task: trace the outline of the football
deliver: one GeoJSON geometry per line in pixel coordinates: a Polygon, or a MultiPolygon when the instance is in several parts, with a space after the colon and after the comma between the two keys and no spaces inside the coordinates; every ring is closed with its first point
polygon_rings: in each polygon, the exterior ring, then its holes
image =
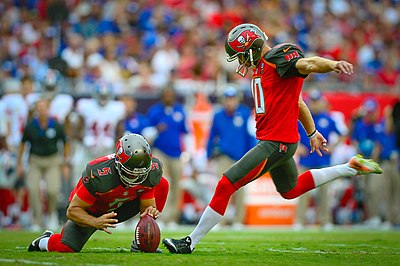
{"type": "Polygon", "coordinates": [[[135,237],[136,243],[139,249],[144,252],[155,252],[159,246],[160,240],[161,235],[159,227],[157,223],[153,217],[149,215],[144,215],[146,216],[141,217],[135,228],[135,237]]]}

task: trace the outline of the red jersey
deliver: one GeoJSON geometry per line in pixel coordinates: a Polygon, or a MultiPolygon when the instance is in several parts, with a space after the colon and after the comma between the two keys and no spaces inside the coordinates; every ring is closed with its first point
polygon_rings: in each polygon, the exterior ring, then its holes
{"type": "Polygon", "coordinates": [[[276,46],[266,53],[254,71],[251,82],[252,92],[255,104],[256,138],[260,140],[279,141],[287,143],[295,143],[299,141],[298,125],[299,109],[298,103],[304,79],[307,75],[300,74],[295,66],[297,60],[304,57],[302,52],[296,45],[289,43],[285,43],[276,46]]]}
{"type": "Polygon", "coordinates": [[[88,163],[78,183],[71,193],[69,200],[71,201],[74,195],[77,194],[79,198],[88,204],[92,205],[88,210],[89,213],[93,215],[102,215],[118,208],[125,203],[139,197],[142,199],[149,199],[154,198],[154,187],[160,182],[162,175],[162,163],[156,158],[152,157],[152,165],[147,179],[142,184],[132,187],[125,187],[121,181],[115,165],[115,154],[112,154],[100,157],[88,163]]]}

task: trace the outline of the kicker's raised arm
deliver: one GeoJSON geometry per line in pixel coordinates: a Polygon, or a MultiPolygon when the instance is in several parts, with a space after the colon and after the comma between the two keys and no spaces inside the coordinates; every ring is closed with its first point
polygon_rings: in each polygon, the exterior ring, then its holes
{"type": "Polygon", "coordinates": [[[353,73],[353,65],[348,62],[343,60],[339,61],[336,61],[321,57],[317,56],[312,57],[304,58],[299,59],[296,63],[296,67],[301,74],[320,73],[325,73],[333,71],[337,73],[351,74],[353,73]]]}

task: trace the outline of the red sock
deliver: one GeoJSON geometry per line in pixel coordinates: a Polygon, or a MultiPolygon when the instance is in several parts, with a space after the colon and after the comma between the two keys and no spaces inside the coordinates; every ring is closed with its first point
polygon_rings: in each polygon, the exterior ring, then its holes
{"type": "Polygon", "coordinates": [[[58,252],[76,252],[68,246],[62,243],[61,242],[62,234],[54,234],[50,236],[48,243],[48,250],[49,252],[53,251],[58,252]]]}
{"type": "Polygon", "coordinates": [[[212,209],[221,215],[225,215],[224,214],[226,210],[231,196],[236,190],[236,189],[232,183],[228,180],[226,176],[222,176],[222,177],[218,183],[215,192],[211,201],[209,205],[212,209]]]}
{"type": "Polygon", "coordinates": [[[156,187],[155,185],[155,190],[154,195],[155,193],[155,198],[156,204],[158,211],[162,212],[163,209],[165,205],[167,199],[169,188],[169,184],[167,180],[163,177],[162,177],[159,184],[156,187]]]}
{"type": "Polygon", "coordinates": [[[302,174],[298,177],[298,181],[295,187],[289,191],[284,193],[281,193],[282,197],[286,199],[293,199],[315,188],[315,185],[314,180],[312,176],[311,171],[308,170],[302,174]]]}

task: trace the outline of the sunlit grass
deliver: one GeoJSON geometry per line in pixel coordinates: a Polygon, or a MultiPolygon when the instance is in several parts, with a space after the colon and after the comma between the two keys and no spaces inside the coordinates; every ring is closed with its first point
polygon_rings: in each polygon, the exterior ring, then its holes
{"type": "MultiPolygon", "coordinates": [[[[129,247],[133,237],[133,231],[118,231],[110,235],[98,231],[88,242],[81,253],[69,254],[39,252],[27,253],[27,247],[32,239],[36,238],[38,233],[14,231],[0,231],[0,265],[24,265],[28,264],[45,265],[227,265],[244,265],[248,266],[259,265],[400,265],[400,231],[393,231],[337,230],[330,232],[323,232],[316,230],[309,230],[301,232],[295,232],[287,230],[259,229],[245,230],[239,231],[232,231],[226,230],[210,232],[197,246],[193,254],[187,255],[170,254],[162,245],[163,254],[129,253],[129,247]]],[[[162,238],[169,237],[180,238],[186,236],[191,230],[186,230],[175,232],[163,232],[162,238]]]]}

